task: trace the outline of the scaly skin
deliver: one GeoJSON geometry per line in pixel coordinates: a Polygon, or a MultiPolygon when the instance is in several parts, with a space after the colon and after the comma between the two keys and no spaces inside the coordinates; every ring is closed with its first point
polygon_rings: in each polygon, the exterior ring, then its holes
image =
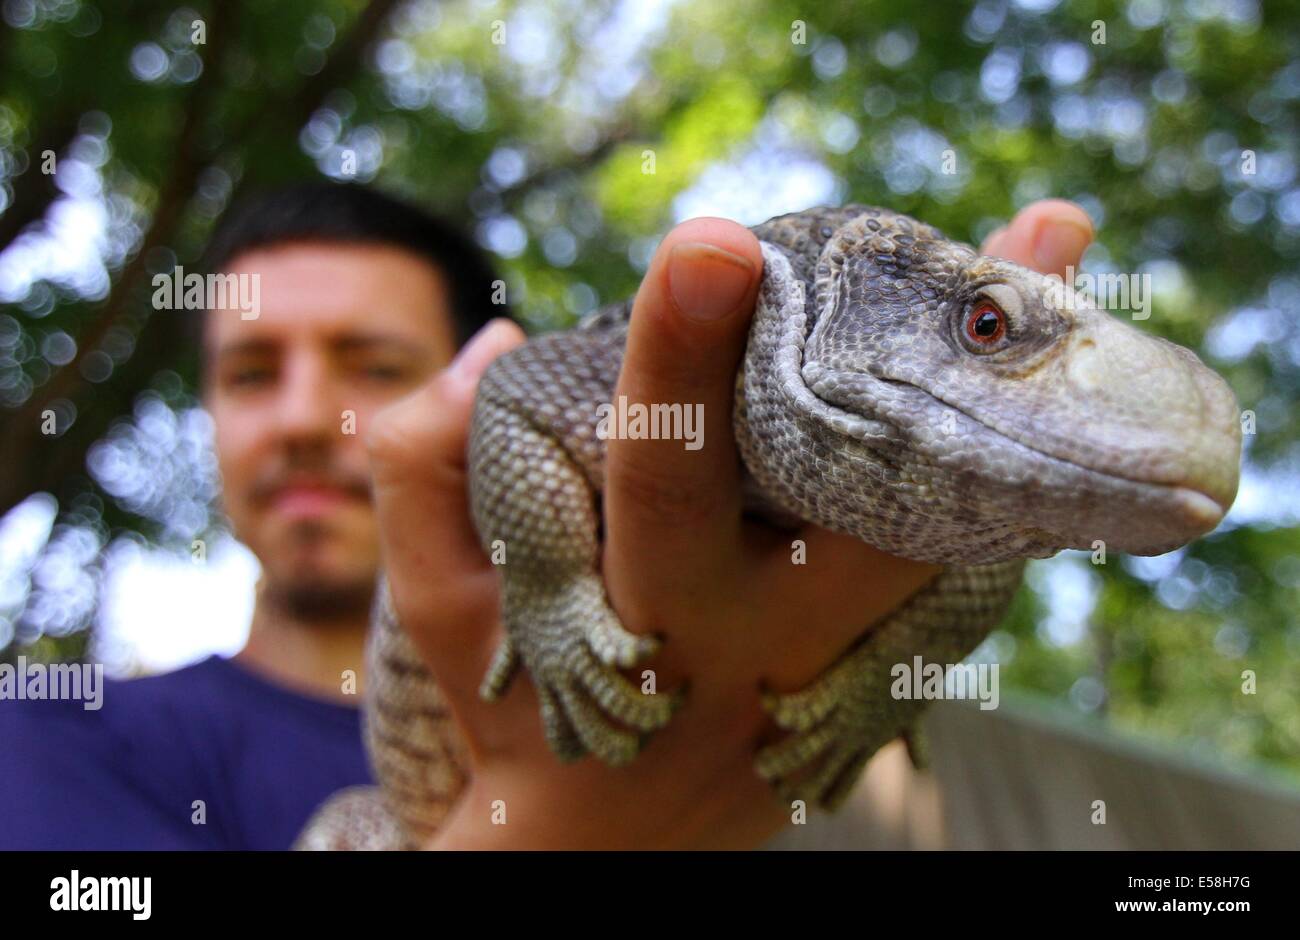
{"type": "MultiPolygon", "coordinates": [[[[760,750],[755,768],[782,796],[832,808],[842,800],[875,750],[914,723],[924,703],[892,697],[890,668],[918,656],[932,663],[959,663],[998,622],[1018,587],[1024,560],[1103,541],[1109,550],[1159,555],[1213,529],[1235,496],[1240,455],[1238,411],[1231,389],[1192,353],[1080,304],[1073,310],[1043,276],[1007,261],[984,257],[923,224],[885,209],[853,206],[796,213],[753,227],[764,248],[764,276],[734,403],[734,430],[745,467],[748,509],[778,525],[805,521],[857,537],[887,552],[946,566],[939,577],[895,614],[876,624],[807,690],[764,699],[784,738],[760,750]],[[984,342],[966,330],[970,317],[988,304],[1000,311],[1001,332],[984,342]]],[[[643,664],[656,650],[656,640],[626,631],[608,602],[598,570],[605,442],[597,436],[598,406],[612,401],[626,341],[628,304],[600,310],[573,331],[542,336],[493,362],[479,385],[469,449],[471,509],[485,551],[504,545],[502,613],[507,637],[482,687],[486,698],[500,695],[522,665],[538,688],[547,740],[566,761],[590,753],[614,765],[634,759],[646,737],[669,722],[682,698],[676,694],[644,695],[619,670],[643,664]]],[[[377,690],[402,688],[403,709],[438,693],[417,659],[399,681],[371,678],[377,690]]],[[[401,819],[430,819],[417,786],[387,792],[390,811],[401,819]]],[[[404,746],[400,736],[371,741],[377,765],[411,765],[388,751],[404,746]]]]}

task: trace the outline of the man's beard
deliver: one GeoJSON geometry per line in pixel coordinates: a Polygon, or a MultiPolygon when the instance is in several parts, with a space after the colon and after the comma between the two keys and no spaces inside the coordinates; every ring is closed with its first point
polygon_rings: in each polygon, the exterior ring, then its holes
{"type": "Polygon", "coordinates": [[[368,616],[375,583],[371,580],[348,582],[313,578],[289,578],[268,583],[266,589],[267,600],[295,620],[317,623],[323,626],[333,623],[354,624],[357,618],[368,616]]]}
{"type": "MultiPolygon", "coordinates": [[[[267,600],[296,620],[326,625],[335,622],[351,624],[368,614],[375,584],[374,575],[362,577],[346,576],[318,570],[292,570],[278,573],[278,577],[268,572],[266,591],[267,600]]],[[[314,523],[301,523],[291,537],[295,540],[308,542],[324,538],[324,530],[314,523]]]]}
{"type": "MultiPolygon", "coordinates": [[[[295,557],[301,548],[310,550],[314,543],[323,543],[331,538],[329,524],[318,520],[300,520],[287,532],[280,564],[274,564],[263,558],[265,592],[266,600],[293,618],[326,626],[332,623],[350,624],[367,616],[374,589],[376,570],[358,574],[355,568],[347,575],[325,570],[312,562],[300,563],[295,557]]],[[[255,482],[251,494],[252,502],[266,511],[278,491],[299,477],[307,476],[363,499],[369,499],[369,479],[363,468],[348,467],[326,447],[302,447],[289,449],[282,460],[268,466],[255,482]]],[[[269,554],[277,554],[277,540],[273,537],[266,549],[269,554]]]]}

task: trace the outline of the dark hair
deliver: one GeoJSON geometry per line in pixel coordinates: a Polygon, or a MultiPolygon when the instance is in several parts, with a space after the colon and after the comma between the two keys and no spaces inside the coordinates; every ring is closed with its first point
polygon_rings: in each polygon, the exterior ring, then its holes
{"type": "Polygon", "coordinates": [[[432,264],[446,280],[458,345],[463,343],[494,316],[509,316],[506,306],[492,304],[493,283],[498,277],[486,255],[471,238],[449,223],[407,203],[361,185],[320,182],[306,182],[255,193],[242,200],[224,216],[210,240],[203,262],[204,270],[218,272],[236,256],[251,249],[295,241],[315,241],[388,245],[408,250],[432,264]]]}

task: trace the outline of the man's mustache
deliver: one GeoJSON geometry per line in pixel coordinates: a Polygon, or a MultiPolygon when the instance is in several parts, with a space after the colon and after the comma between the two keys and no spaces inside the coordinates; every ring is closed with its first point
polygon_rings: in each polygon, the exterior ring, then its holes
{"type": "Polygon", "coordinates": [[[303,486],[336,489],[361,499],[369,500],[371,495],[371,480],[367,473],[334,465],[314,467],[310,469],[290,467],[277,467],[270,469],[255,481],[251,490],[252,499],[260,504],[268,502],[285,489],[303,486]]]}

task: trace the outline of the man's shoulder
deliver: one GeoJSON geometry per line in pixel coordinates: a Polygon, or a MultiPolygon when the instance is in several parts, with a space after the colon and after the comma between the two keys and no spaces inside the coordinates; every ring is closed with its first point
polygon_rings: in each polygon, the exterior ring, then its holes
{"type": "Polygon", "coordinates": [[[220,656],[213,656],[181,668],[152,675],[110,680],[105,685],[105,710],[122,718],[146,710],[155,717],[164,719],[170,714],[190,717],[197,711],[207,711],[218,701],[227,709],[239,698],[231,693],[241,682],[238,667],[220,656]]]}
{"type": "Polygon", "coordinates": [[[104,679],[102,667],[94,664],[26,665],[21,669],[14,668],[7,688],[0,675],[0,744],[12,772],[0,774],[0,783],[14,784],[16,776],[46,777],[62,773],[76,777],[90,772],[127,778],[147,772],[160,777],[188,771],[191,757],[225,727],[235,724],[242,698],[233,687],[240,683],[235,666],[215,656],[173,671],[147,677],[104,679]]]}
{"type": "Polygon", "coordinates": [[[98,707],[84,708],[85,702],[34,698],[0,701],[0,848],[286,848],[317,805],[335,790],[371,781],[361,740],[359,709],[292,691],[235,661],[214,658],[154,677],[104,682],[98,707]]]}
{"type": "Polygon", "coordinates": [[[216,656],[173,671],[151,676],[122,679],[105,678],[102,664],[74,663],[49,664],[29,663],[22,658],[15,664],[0,665],[0,737],[19,732],[34,724],[49,727],[85,726],[101,736],[119,728],[137,735],[142,729],[138,720],[146,710],[154,718],[164,718],[169,713],[192,711],[230,683],[229,666],[216,656]]]}
{"type": "Polygon", "coordinates": [[[191,665],[155,675],[114,679],[103,678],[102,668],[91,664],[31,665],[11,672],[8,684],[0,673],[0,743],[12,754],[55,747],[64,752],[74,749],[85,760],[103,752],[120,763],[134,754],[165,747],[171,754],[201,745],[207,751],[219,741],[277,729],[345,736],[360,732],[359,713],[355,707],[328,702],[283,687],[226,658],[214,655],[191,665]]]}
{"type": "Polygon", "coordinates": [[[0,803],[8,821],[0,821],[0,848],[128,847],[183,848],[204,844],[208,834],[182,825],[180,809],[171,806],[167,793],[196,790],[195,781],[202,778],[195,743],[212,725],[203,716],[226,682],[222,661],[209,659],[160,676],[107,681],[93,664],[11,664],[0,679],[0,803]],[[145,833],[142,841],[134,844],[123,833],[145,833]]]}

